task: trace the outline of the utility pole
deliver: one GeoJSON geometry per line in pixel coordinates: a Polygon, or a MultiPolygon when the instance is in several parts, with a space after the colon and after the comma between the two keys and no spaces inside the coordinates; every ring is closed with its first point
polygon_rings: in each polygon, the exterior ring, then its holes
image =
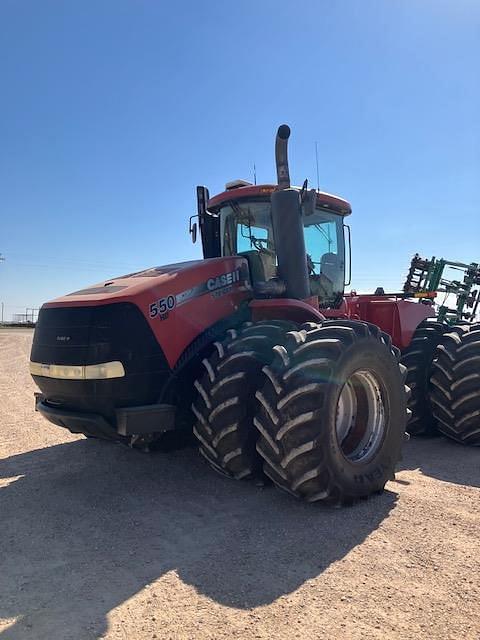
{"type": "Polygon", "coordinates": [[[1,302],[1,322],[3,325],[4,319],[4,302],[1,302]]]}

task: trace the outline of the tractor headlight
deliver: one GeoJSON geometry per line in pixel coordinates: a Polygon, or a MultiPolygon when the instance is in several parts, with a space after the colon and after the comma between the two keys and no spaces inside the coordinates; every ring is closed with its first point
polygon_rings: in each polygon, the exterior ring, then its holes
{"type": "Polygon", "coordinates": [[[97,380],[124,377],[125,373],[123,365],[120,361],[115,361],[91,365],[65,365],[37,363],[30,361],[30,373],[35,376],[39,376],[58,379],[81,380],[97,380]]]}

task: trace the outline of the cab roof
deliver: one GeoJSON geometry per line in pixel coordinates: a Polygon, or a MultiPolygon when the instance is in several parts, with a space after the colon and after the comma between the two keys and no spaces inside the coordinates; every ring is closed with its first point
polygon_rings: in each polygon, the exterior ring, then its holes
{"type": "MultiPolygon", "coordinates": [[[[269,197],[272,192],[278,189],[278,185],[268,184],[261,185],[248,185],[231,188],[209,199],[207,209],[216,213],[223,203],[233,200],[237,200],[263,198],[269,197]]],[[[352,211],[350,203],[344,199],[334,195],[319,191],[317,194],[317,206],[320,208],[326,208],[342,215],[350,215],[352,211]]],[[[293,186],[292,188],[300,190],[300,188],[293,186]]]]}

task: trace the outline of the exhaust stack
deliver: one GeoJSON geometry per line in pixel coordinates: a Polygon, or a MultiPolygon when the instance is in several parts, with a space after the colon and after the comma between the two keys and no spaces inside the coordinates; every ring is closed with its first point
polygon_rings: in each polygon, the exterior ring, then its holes
{"type": "Polygon", "coordinates": [[[286,288],[286,297],[299,299],[301,300],[310,297],[310,285],[308,275],[300,195],[299,190],[291,188],[289,172],[287,147],[291,129],[286,125],[281,125],[278,129],[275,146],[275,155],[278,184],[278,189],[271,194],[271,209],[272,221],[278,264],[278,275],[284,281],[286,288]]]}
{"type": "Polygon", "coordinates": [[[275,145],[275,155],[277,174],[277,179],[279,190],[287,189],[291,187],[288,162],[288,141],[291,131],[289,125],[283,124],[278,128],[275,145]]]}

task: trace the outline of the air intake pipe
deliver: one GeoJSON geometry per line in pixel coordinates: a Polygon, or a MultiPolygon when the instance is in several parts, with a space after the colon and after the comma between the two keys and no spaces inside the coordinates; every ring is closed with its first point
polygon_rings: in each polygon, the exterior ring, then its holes
{"type": "Polygon", "coordinates": [[[286,297],[301,299],[307,299],[310,295],[310,290],[304,236],[300,195],[298,190],[290,188],[290,182],[287,147],[291,129],[286,125],[281,125],[278,129],[275,147],[275,154],[278,184],[278,188],[271,196],[271,211],[273,228],[278,265],[278,275],[285,284],[286,288],[286,297]]]}

